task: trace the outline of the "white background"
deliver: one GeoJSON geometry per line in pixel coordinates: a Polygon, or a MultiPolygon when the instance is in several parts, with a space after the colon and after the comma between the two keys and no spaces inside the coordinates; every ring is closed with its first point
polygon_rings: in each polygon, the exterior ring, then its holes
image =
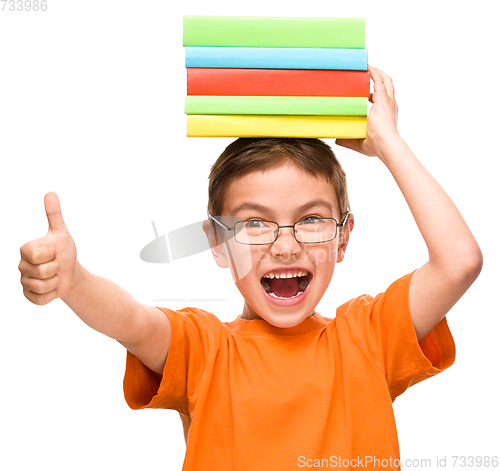
{"type": "MultiPolygon", "coordinates": [[[[104,0],[97,2],[49,0],[47,12],[0,12],[0,183],[1,221],[0,266],[2,305],[0,318],[1,418],[0,468],[7,470],[115,470],[158,469],[181,470],[185,448],[180,419],[175,411],[130,411],[121,393],[126,354],[122,346],[85,326],[60,299],[41,308],[23,298],[18,269],[20,245],[45,234],[47,227],[42,198],[48,190],[59,193],[64,218],[77,244],[79,260],[86,268],[121,285],[140,301],[151,304],[166,298],[209,298],[226,300],[195,303],[229,322],[239,314],[243,304],[227,270],[218,269],[208,252],[167,265],[146,264],[139,259],[139,252],[154,236],[150,221],[154,220],[160,234],[205,218],[208,169],[232,139],[186,138],[183,108],[185,81],[182,41],[182,14],[216,15],[366,17],[369,61],[393,76],[400,112],[400,133],[457,204],[483,249],[484,267],[479,279],[447,316],[457,347],[456,362],[449,370],[410,389],[394,403],[403,460],[447,457],[447,468],[452,468],[452,455],[499,455],[498,354],[499,307],[496,299],[499,278],[498,167],[498,38],[495,2],[419,1],[292,2],[263,0],[241,2],[192,0],[188,2],[104,0]]],[[[356,224],[345,261],[339,265],[330,288],[317,310],[327,317],[333,317],[336,306],[357,295],[382,291],[394,280],[426,262],[426,249],[398,188],[381,162],[335,146],[329,139],[346,170],[356,224]]],[[[181,309],[188,301],[167,306],[181,309]]]]}

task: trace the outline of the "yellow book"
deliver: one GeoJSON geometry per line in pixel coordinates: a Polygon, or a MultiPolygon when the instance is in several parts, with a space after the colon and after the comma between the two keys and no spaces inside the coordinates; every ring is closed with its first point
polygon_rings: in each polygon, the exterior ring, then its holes
{"type": "Polygon", "coordinates": [[[315,138],[366,138],[367,117],[349,116],[289,116],[259,115],[187,115],[187,137],[292,137],[315,138]]]}

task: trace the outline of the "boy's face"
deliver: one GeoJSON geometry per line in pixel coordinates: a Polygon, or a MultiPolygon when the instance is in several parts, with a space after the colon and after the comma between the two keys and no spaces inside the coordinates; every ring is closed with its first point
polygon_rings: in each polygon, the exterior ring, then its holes
{"type": "MultiPolygon", "coordinates": [[[[212,250],[218,265],[224,267],[231,266],[233,277],[245,301],[242,317],[246,319],[262,319],[275,326],[284,328],[296,326],[311,315],[329,285],[337,262],[342,261],[349,235],[349,227],[344,232],[339,231],[335,239],[327,242],[308,244],[298,243],[294,237],[291,228],[281,228],[277,239],[274,243],[265,245],[243,245],[230,238],[229,243],[212,250]],[[289,277],[282,279],[283,273],[289,277]]],[[[266,171],[255,171],[231,182],[226,192],[223,215],[236,217],[243,220],[256,219],[271,221],[287,226],[311,216],[342,220],[333,185],[323,178],[317,178],[303,171],[290,162],[266,171]]]]}

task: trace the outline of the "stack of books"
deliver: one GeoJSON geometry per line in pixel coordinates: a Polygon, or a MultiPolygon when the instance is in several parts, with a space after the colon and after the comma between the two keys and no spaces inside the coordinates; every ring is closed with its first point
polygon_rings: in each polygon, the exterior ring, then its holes
{"type": "Polygon", "coordinates": [[[370,87],[367,54],[365,47],[365,19],[326,18],[234,17],[184,16],[183,43],[185,50],[185,64],[187,71],[187,93],[184,110],[187,115],[187,135],[191,137],[281,137],[350,138],[365,138],[370,87]]]}

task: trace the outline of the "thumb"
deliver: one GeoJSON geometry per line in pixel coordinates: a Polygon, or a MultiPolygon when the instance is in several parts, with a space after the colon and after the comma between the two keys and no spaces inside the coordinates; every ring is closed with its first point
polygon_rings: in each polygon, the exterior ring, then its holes
{"type": "Polygon", "coordinates": [[[48,219],[49,227],[49,232],[68,232],[67,228],[62,217],[59,200],[57,194],[53,192],[50,192],[45,195],[44,201],[45,207],[45,211],[48,219]]]}
{"type": "Polygon", "coordinates": [[[361,143],[359,139],[342,139],[338,138],[340,139],[336,139],[335,143],[340,146],[343,147],[359,152],[360,145],[361,143]]]}

